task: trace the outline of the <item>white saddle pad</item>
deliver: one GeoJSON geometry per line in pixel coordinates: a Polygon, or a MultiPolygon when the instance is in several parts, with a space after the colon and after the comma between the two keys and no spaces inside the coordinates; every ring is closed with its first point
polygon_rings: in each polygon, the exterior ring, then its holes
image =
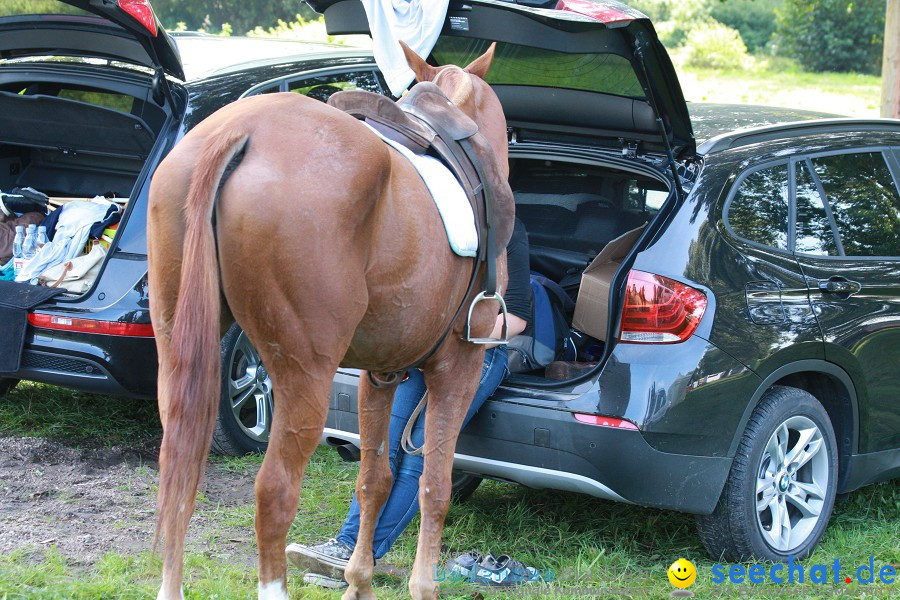
{"type": "Polygon", "coordinates": [[[394,148],[410,161],[422,178],[430,192],[443,221],[451,249],[460,256],[469,257],[477,257],[478,237],[474,214],[470,203],[460,183],[448,168],[439,160],[430,156],[417,155],[405,147],[385,137],[373,128],[368,127],[385,142],[394,148]]]}

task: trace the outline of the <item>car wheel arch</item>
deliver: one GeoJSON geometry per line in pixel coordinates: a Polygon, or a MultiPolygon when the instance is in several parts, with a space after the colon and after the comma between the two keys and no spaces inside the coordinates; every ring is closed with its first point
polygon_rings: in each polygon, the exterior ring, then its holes
{"type": "Polygon", "coordinates": [[[823,360],[808,359],[790,363],[779,367],[762,380],[745,408],[734,434],[728,453],[730,457],[734,456],[750,417],[765,395],[774,386],[785,386],[803,390],[811,394],[822,404],[830,418],[838,443],[838,491],[842,490],[849,474],[848,465],[849,457],[859,451],[859,403],[856,388],[850,375],[839,366],[823,360]]]}

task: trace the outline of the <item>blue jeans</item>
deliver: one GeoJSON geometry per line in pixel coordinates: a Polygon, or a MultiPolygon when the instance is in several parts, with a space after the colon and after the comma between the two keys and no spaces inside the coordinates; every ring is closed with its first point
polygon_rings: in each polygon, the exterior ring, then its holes
{"type": "MultiPolygon", "coordinates": [[[[423,373],[414,369],[409,372],[410,377],[398,386],[394,397],[389,428],[389,460],[393,481],[389,496],[378,516],[373,539],[373,551],[376,559],[382,558],[419,511],[418,501],[419,479],[423,471],[424,461],[422,455],[408,455],[400,449],[402,433],[416,406],[426,391],[423,373]]],[[[463,427],[468,423],[487,398],[492,395],[507,374],[507,353],[505,345],[487,349],[478,389],[463,422],[463,427]]],[[[355,548],[360,524],[360,508],[354,493],[348,513],[337,539],[351,548],[355,548]]],[[[421,447],[424,442],[425,410],[418,417],[410,436],[414,447],[421,447]]]]}

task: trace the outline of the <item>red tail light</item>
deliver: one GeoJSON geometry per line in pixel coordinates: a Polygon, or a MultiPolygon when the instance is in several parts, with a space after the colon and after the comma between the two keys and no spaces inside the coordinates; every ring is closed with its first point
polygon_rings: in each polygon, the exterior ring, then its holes
{"type": "Polygon", "coordinates": [[[151,324],[130,323],[77,318],[45,314],[29,313],[27,322],[36,327],[50,329],[120,336],[141,337],[152,337],[154,333],[151,324]]]}
{"type": "Polygon", "coordinates": [[[642,343],[677,343],[687,340],[696,330],[707,306],[707,300],[704,293],[681,283],[658,275],[633,270],[629,272],[619,338],[621,342],[642,343]]]}
{"type": "Polygon", "coordinates": [[[119,0],[119,5],[122,10],[136,20],[142,25],[155,37],[157,36],[157,24],[149,0],[119,0]]]}

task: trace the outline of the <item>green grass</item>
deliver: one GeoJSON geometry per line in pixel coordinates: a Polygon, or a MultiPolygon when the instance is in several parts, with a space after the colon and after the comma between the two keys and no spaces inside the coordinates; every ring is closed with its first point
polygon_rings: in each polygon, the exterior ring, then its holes
{"type": "MultiPolygon", "coordinates": [[[[747,69],[732,71],[693,69],[682,66],[675,67],[686,98],[691,102],[741,103],[802,109],[856,117],[870,118],[879,116],[881,87],[881,78],[877,76],[849,73],[818,73],[804,72],[791,60],[769,58],[756,60],[753,66],[747,69]]],[[[676,52],[674,60],[679,60],[676,52]]]]}
{"type": "Polygon", "coordinates": [[[125,444],[133,447],[156,440],[162,434],[156,403],[152,400],[98,396],[30,382],[21,382],[5,396],[0,396],[0,435],[9,435],[50,438],[56,440],[64,440],[76,446],[110,446],[125,444]]]}
{"type": "MultiPolygon", "coordinates": [[[[467,503],[450,506],[443,542],[451,548],[441,558],[473,548],[508,554],[555,575],[555,583],[530,586],[513,592],[479,591],[484,598],[668,598],[673,588],[665,575],[669,565],[681,556],[694,562],[699,575],[691,589],[698,598],[742,597],[766,599],[849,597],[900,597],[900,583],[886,586],[791,584],[714,584],[711,579],[714,561],[707,558],[694,529],[694,518],[688,515],[608,502],[577,494],[533,489],[486,481],[467,503]]],[[[112,549],[92,566],[76,563],[52,548],[16,552],[0,557],[0,599],[154,598],[159,585],[160,561],[148,551],[125,556],[112,549]]],[[[152,440],[159,435],[154,409],[135,402],[69,392],[45,386],[26,385],[0,401],[0,430],[5,435],[69,435],[103,445],[115,445],[127,438],[152,440]]],[[[894,564],[900,571],[900,481],[866,487],[836,507],[832,522],[815,554],[803,563],[808,570],[813,564],[832,565],[837,558],[850,575],[872,555],[877,566],[894,564]]],[[[187,556],[185,589],[187,599],[223,599],[255,597],[255,552],[253,503],[222,509],[202,499],[198,506],[204,519],[226,530],[243,529],[239,544],[225,550],[224,540],[208,534],[203,541],[204,550],[187,556]]],[[[333,450],[320,447],[308,467],[299,512],[290,531],[290,541],[313,542],[332,536],[341,525],[358,467],[341,461],[333,450]]],[[[394,574],[380,573],[376,576],[376,590],[382,598],[407,598],[405,574],[412,567],[418,522],[414,521],[382,563],[392,566],[394,574]]],[[[215,467],[246,476],[248,487],[262,459],[258,455],[236,459],[213,457],[215,467]]],[[[289,571],[290,598],[339,598],[339,593],[304,585],[300,573],[289,571]]],[[[442,598],[471,599],[480,597],[463,584],[444,584],[442,598]]]]}

